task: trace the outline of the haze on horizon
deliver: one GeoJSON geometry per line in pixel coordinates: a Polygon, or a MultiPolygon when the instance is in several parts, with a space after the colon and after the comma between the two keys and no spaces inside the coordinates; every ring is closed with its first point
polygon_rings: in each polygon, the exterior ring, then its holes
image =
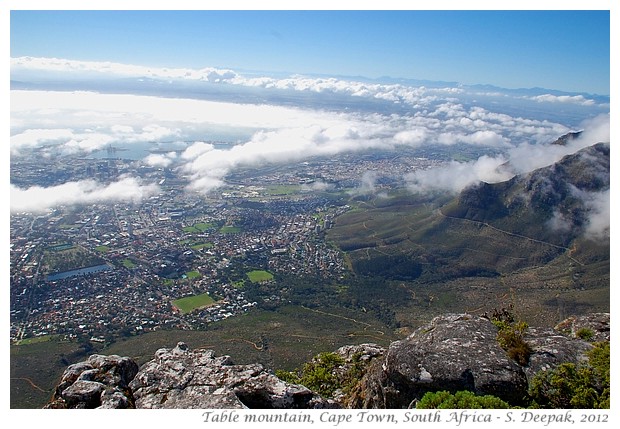
{"type": "MultiPolygon", "coordinates": [[[[202,195],[225,185],[227,175],[242,167],[302,162],[310,158],[371,150],[467,145],[485,152],[479,159],[425,172],[412,172],[402,178],[412,192],[423,192],[431,183],[453,193],[477,181],[499,181],[557,161],[562,156],[601,141],[609,141],[609,97],[587,92],[609,92],[609,11],[337,11],[285,12],[281,11],[11,11],[11,157],[27,156],[35,148],[39,156],[64,156],[95,153],[110,145],[129,146],[145,142],[173,144],[168,152],[146,155],[139,161],[145,165],[179,169],[188,179],[184,190],[202,195]],[[563,150],[548,145],[564,133],[585,129],[585,137],[563,150]],[[266,68],[295,71],[291,74],[247,72],[266,68]],[[569,88],[578,84],[581,92],[566,92],[538,87],[569,88]],[[497,168],[508,161],[517,169],[509,174],[497,168]],[[234,143],[227,149],[214,146],[214,139],[234,143]],[[410,77],[367,79],[358,75],[410,77]],[[507,89],[487,84],[536,88],[507,89]],[[536,166],[527,160],[536,152],[536,166]]],[[[42,210],[55,205],[94,201],[139,200],[159,192],[159,186],[127,176],[109,184],[71,181],[58,188],[21,188],[11,185],[11,211],[42,210]],[[72,189],[72,200],[57,199],[63,189],[72,189]]],[[[372,174],[359,178],[363,184],[372,174]]]]}

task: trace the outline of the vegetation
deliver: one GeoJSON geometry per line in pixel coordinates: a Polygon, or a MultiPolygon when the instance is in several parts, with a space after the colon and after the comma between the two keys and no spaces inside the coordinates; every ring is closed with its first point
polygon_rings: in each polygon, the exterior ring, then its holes
{"type": "Polygon", "coordinates": [[[194,250],[200,250],[204,248],[211,248],[213,247],[213,243],[207,242],[200,242],[191,245],[190,248],[194,250]]]}
{"type": "Polygon", "coordinates": [[[214,227],[215,226],[211,223],[196,223],[195,225],[183,227],[182,230],[187,233],[200,233],[214,227]]]}
{"type": "Polygon", "coordinates": [[[532,350],[529,344],[524,340],[524,336],[528,328],[528,323],[521,321],[515,321],[511,311],[504,308],[500,310],[494,310],[493,314],[490,319],[498,329],[497,339],[499,344],[507,353],[509,357],[521,365],[524,366],[528,364],[532,350]]]}
{"type": "Polygon", "coordinates": [[[581,327],[576,333],[576,336],[586,341],[591,341],[594,337],[594,332],[590,329],[585,327],[581,327]]]}
{"type": "Polygon", "coordinates": [[[469,391],[459,391],[453,394],[447,391],[440,391],[436,392],[427,392],[416,405],[416,409],[507,409],[512,407],[508,403],[495,396],[489,395],[479,396],[469,391]]]}
{"type": "Polygon", "coordinates": [[[539,372],[532,381],[530,387],[530,395],[538,406],[544,408],[576,408],[591,409],[595,408],[610,409],[610,342],[596,343],[594,348],[588,354],[589,362],[580,364],[564,363],[553,369],[539,372]]]}
{"type": "Polygon", "coordinates": [[[187,297],[176,300],[171,303],[177,308],[184,314],[188,313],[196,309],[205,307],[214,304],[215,300],[207,293],[203,293],[203,294],[187,297]]]}
{"type": "Polygon", "coordinates": [[[123,259],[122,263],[125,268],[129,268],[129,269],[137,267],[136,266],[136,265],[131,259],[125,258],[127,259],[123,259]]]}
{"type": "Polygon", "coordinates": [[[42,271],[48,274],[67,271],[103,264],[105,261],[99,257],[90,253],[81,247],[73,247],[63,250],[45,250],[42,260],[42,271]]]}
{"type": "Polygon", "coordinates": [[[197,271],[195,270],[191,270],[193,271],[190,271],[185,274],[188,279],[195,279],[200,277],[200,273],[197,271]]]}
{"type": "Polygon", "coordinates": [[[328,397],[332,396],[336,390],[341,390],[346,393],[354,387],[362,376],[366,367],[360,360],[360,356],[354,355],[350,364],[346,363],[343,357],[333,352],[325,352],[319,354],[313,358],[311,362],[306,363],[301,370],[289,371],[277,370],[276,375],[281,379],[291,383],[303,385],[318,393],[323,396],[328,397]]]}
{"type": "Polygon", "coordinates": [[[108,252],[110,249],[110,247],[105,245],[101,245],[96,247],[95,246],[95,250],[99,252],[104,253],[108,252]]]}
{"type": "Polygon", "coordinates": [[[242,228],[235,226],[222,226],[224,227],[220,228],[220,233],[224,234],[237,233],[241,232],[242,230],[242,228]]]}
{"type": "Polygon", "coordinates": [[[247,276],[251,282],[256,283],[258,283],[272,280],[274,277],[270,272],[262,270],[254,270],[247,273],[247,276]]]}

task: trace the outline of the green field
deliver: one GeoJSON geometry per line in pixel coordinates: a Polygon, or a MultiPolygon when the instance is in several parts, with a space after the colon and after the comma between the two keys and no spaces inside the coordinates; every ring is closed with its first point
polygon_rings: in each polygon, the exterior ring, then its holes
{"type": "Polygon", "coordinates": [[[110,247],[109,246],[102,245],[100,246],[95,247],[95,248],[96,251],[104,253],[109,251],[110,249],[110,247]]]}
{"type": "Polygon", "coordinates": [[[211,248],[213,247],[213,243],[207,242],[202,242],[200,243],[196,243],[190,246],[191,249],[195,250],[199,250],[205,248],[211,248]]]}
{"type": "Polygon", "coordinates": [[[273,275],[270,273],[266,271],[262,270],[255,270],[247,273],[246,273],[250,281],[254,283],[258,283],[271,280],[273,279],[273,275]]]}
{"type": "Polygon", "coordinates": [[[200,277],[200,273],[199,272],[194,270],[195,271],[190,271],[186,273],[187,278],[190,279],[195,279],[200,277]]]}
{"type": "Polygon", "coordinates": [[[29,338],[25,338],[17,342],[16,345],[26,345],[40,343],[55,340],[56,340],[60,337],[57,335],[43,335],[41,336],[29,338]]]}
{"type": "Polygon", "coordinates": [[[216,301],[207,293],[203,293],[203,294],[191,296],[179,299],[172,302],[173,305],[181,311],[181,313],[186,314],[196,309],[205,307],[214,304],[216,301]]]}
{"type": "Polygon", "coordinates": [[[279,195],[289,195],[301,192],[300,191],[301,187],[300,185],[269,185],[265,190],[265,194],[274,196],[279,195]]]}
{"type": "Polygon", "coordinates": [[[211,223],[197,223],[192,226],[187,226],[182,228],[184,232],[189,233],[198,233],[203,232],[215,226],[211,223]]]}
{"type": "Polygon", "coordinates": [[[136,264],[131,260],[127,258],[123,260],[122,263],[125,268],[129,268],[130,269],[136,267],[136,264]]]}

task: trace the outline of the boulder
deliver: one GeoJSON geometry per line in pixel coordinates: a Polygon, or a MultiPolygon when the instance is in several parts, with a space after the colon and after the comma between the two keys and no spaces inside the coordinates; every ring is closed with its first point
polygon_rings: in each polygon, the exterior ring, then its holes
{"type": "Polygon", "coordinates": [[[284,382],[268,371],[261,364],[235,365],[229,356],[216,357],[214,351],[201,349],[191,350],[183,343],[178,343],[174,349],[160,349],[155,354],[155,358],[145,364],[130,384],[137,408],[312,408],[335,407],[335,403],[322,398],[305,387],[284,382]]]}
{"type": "Polygon", "coordinates": [[[564,362],[576,363],[587,359],[586,353],[593,345],[578,338],[572,338],[550,329],[529,328],[524,338],[532,350],[528,363],[523,367],[508,357],[497,341],[497,328],[488,318],[465,314],[446,314],[435,318],[428,324],[421,327],[406,338],[392,343],[386,352],[383,361],[378,360],[359,383],[348,400],[348,406],[352,408],[401,408],[412,407],[426,392],[445,390],[453,392],[467,390],[480,395],[494,395],[512,404],[525,404],[528,390],[528,382],[535,373],[544,369],[551,369],[564,362]]]}
{"type": "Polygon", "coordinates": [[[132,359],[115,355],[106,356],[100,355],[91,355],[86,362],[82,362],[71,365],[65,371],[50,403],[45,408],[133,408],[133,398],[129,387],[129,383],[137,373],[139,368],[138,364],[132,359]]]}

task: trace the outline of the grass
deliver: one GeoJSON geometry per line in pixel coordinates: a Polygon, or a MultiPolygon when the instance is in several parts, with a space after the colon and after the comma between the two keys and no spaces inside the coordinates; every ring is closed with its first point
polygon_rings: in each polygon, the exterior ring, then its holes
{"type": "Polygon", "coordinates": [[[191,226],[187,226],[182,228],[183,231],[187,233],[198,233],[203,232],[215,226],[211,223],[207,223],[201,222],[203,223],[197,223],[191,226]]]}
{"type": "Polygon", "coordinates": [[[105,245],[101,245],[96,247],[95,246],[95,250],[99,252],[104,253],[108,252],[110,249],[110,247],[105,245]]]}
{"type": "Polygon", "coordinates": [[[300,192],[301,186],[299,185],[269,185],[265,190],[265,194],[270,195],[289,195],[294,194],[300,192]]]}
{"type": "Polygon", "coordinates": [[[172,302],[173,305],[181,311],[181,313],[186,314],[196,309],[203,308],[211,305],[217,302],[207,293],[203,293],[203,294],[191,296],[179,299],[172,302]]]}
{"type": "Polygon", "coordinates": [[[249,279],[252,283],[258,283],[266,281],[269,281],[273,279],[273,275],[267,271],[261,270],[255,270],[247,273],[246,273],[249,279]]]}
{"type": "Polygon", "coordinates": [[[136,264],[131,260],[127,258],[123,260],[122,263],[125,268],[129,268],[130,269],[136,267],[136,264]]]}
{"type": "Polygon", "coordinates": [[[195,250],[199,250],[205,248],[211,248],[213,247],[213,243],[209,242],[203,242],[201,243],[197,243],[190,246],[191,249],[195,250]]]}
{"type": "Polygon", "coordinates": [[[232,283],[233,286],[238,289],[242,289],[245,285],[245,280],[241,279],[241,280],[236,281],[232,283]]]}
{"type": "Polygon", "coordinates": [[[36,341],[27,341],[17,345],[10,345],[10,405],[11,409],[36,408],[41,408],[51,397],[60,377],[68,365],[87,359],[87,355],[81,352],[79,345],[75,342],[58,341],[58,339],[48,336],[36,341]]]}
{"type": "Polygon", "coordinates": [[[25,338],[17,342],[16,345],[26,345],[39,343],[51,341],[56,339],[59,337],[56,335],[43,335],[41,336],[29,338],[25,338]]]}
{"type": "Polygon", "coordinates": [[[190,279],[195,279],[200,277],[201,276],[199,272],[195,270],[194,270],[186,273],[187,278],[190,279]]]}

